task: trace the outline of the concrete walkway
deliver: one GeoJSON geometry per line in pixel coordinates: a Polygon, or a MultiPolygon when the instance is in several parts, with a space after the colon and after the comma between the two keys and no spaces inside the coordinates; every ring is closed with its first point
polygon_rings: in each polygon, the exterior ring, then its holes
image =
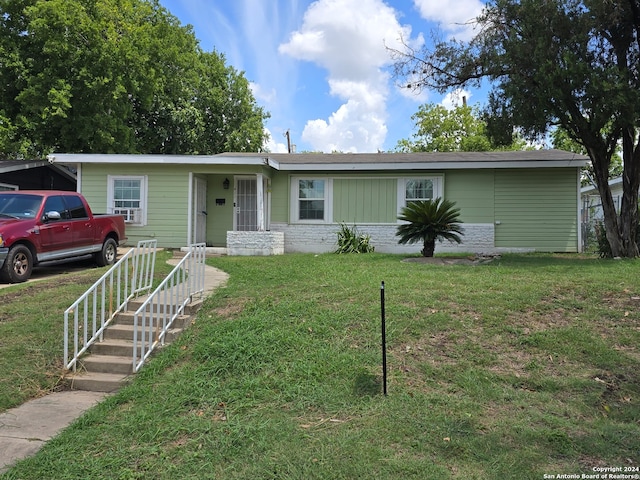
{"type": "MultiPolygon", "coordinates": [[[[56,435],[86,411],[109,395],[105,393],[70,390],[51,394],[29,401],[18,407],[8,410],[0,415],[0,474],[6,472],[13,463],[36,453],[44,443],[56,435]]],[[[205,266],[205,278],[204,297],[209,294],[218,287],[224,284],[228,278],[227,274],[213,267],[205,266]]],[[[171,259],[169,263],[176,263],[180,260],[171,259]]]]}

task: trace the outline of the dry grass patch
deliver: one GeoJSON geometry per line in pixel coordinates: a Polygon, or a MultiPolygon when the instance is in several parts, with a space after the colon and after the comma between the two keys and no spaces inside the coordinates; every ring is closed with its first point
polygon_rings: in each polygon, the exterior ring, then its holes
{"type": "Polygon", "coordinates": [[[457,349],[460,339],[459,333],[455,332],[437,332],[426,337],[413,339],[409,342],[404,342],[396,347],[389,348],[389,352],[397,359],[397,364],[405,371],[415,370],[415,366],[425,362],[436,367],[455,364],[460,359],[457,349]]]}
{"type": "Polygon", "coordinates": [[[239,316],[243,311],[248,303],[252,301],[252,299],[247,297],[241,298],[228,298],[225,303],[217,306],[211,310],[212,314],[226,319],[235,318],[239,316]]]}

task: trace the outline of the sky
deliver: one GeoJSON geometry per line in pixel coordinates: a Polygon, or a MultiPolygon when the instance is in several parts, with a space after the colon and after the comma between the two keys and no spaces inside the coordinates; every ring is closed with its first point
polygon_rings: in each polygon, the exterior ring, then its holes
{"type": "Polygon", "coordinates": [[[452,92],[446,95],[425,91],[418,94],[400,84],[392,76],[392,58],[387,48],[402,49],[401,40],[415,48],[431,41],[434,32],[441,38],[470,39],[474,32],[468,22],[481,13],[483,0],[161,0],[160,4],[185,25],[191,25],[202,49],[223,53],[227,64],[242,72],[250,83],[256,102],[272,116],[264,123],[271,138],[266,146],[272,153],[285,153],[288,149],[286,131],[296,152],[311,151],[357,153],[392,151],[400,139],[409,138],[415,131],[411,117],[425,102],[440,103],[449,107],[460,103],[463,94],[470,105],[484,103],[482,91],[452,92]]]}

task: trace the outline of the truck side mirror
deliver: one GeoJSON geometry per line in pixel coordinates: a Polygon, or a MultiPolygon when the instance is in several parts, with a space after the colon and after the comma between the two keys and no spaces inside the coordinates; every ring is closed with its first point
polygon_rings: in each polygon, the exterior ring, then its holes
{"type": "Polygon", "coordinates": [[[45,213],[44,217],[44,221],[52,221],[59,220],[61,219],[61,215],[59,212],[55,211],[50,211],[45,213]]]}

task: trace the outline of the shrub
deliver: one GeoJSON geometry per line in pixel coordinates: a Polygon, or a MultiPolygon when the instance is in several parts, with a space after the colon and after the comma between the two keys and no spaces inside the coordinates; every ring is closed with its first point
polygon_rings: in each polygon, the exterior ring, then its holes
{"type": "Polygon", "coordinates": [[[597,242],[597,251],[601,259],[602,258],[612,258],[613,256],[611,248],[606,236],[606,230],[603,222],[597,222],[595,225],[595,230],[597,242]]]}
{"type": "Polygon", "coordinates": [[[338,238],[337,242],[338,246],[335,252],[339,254],[346,253],[370,253],[374,252],[375,247],[370,244],[370,235],[359,234],[355,226],[349,228],[346,224],[341,223],[340,231],[337,232],[338,238]]]}

